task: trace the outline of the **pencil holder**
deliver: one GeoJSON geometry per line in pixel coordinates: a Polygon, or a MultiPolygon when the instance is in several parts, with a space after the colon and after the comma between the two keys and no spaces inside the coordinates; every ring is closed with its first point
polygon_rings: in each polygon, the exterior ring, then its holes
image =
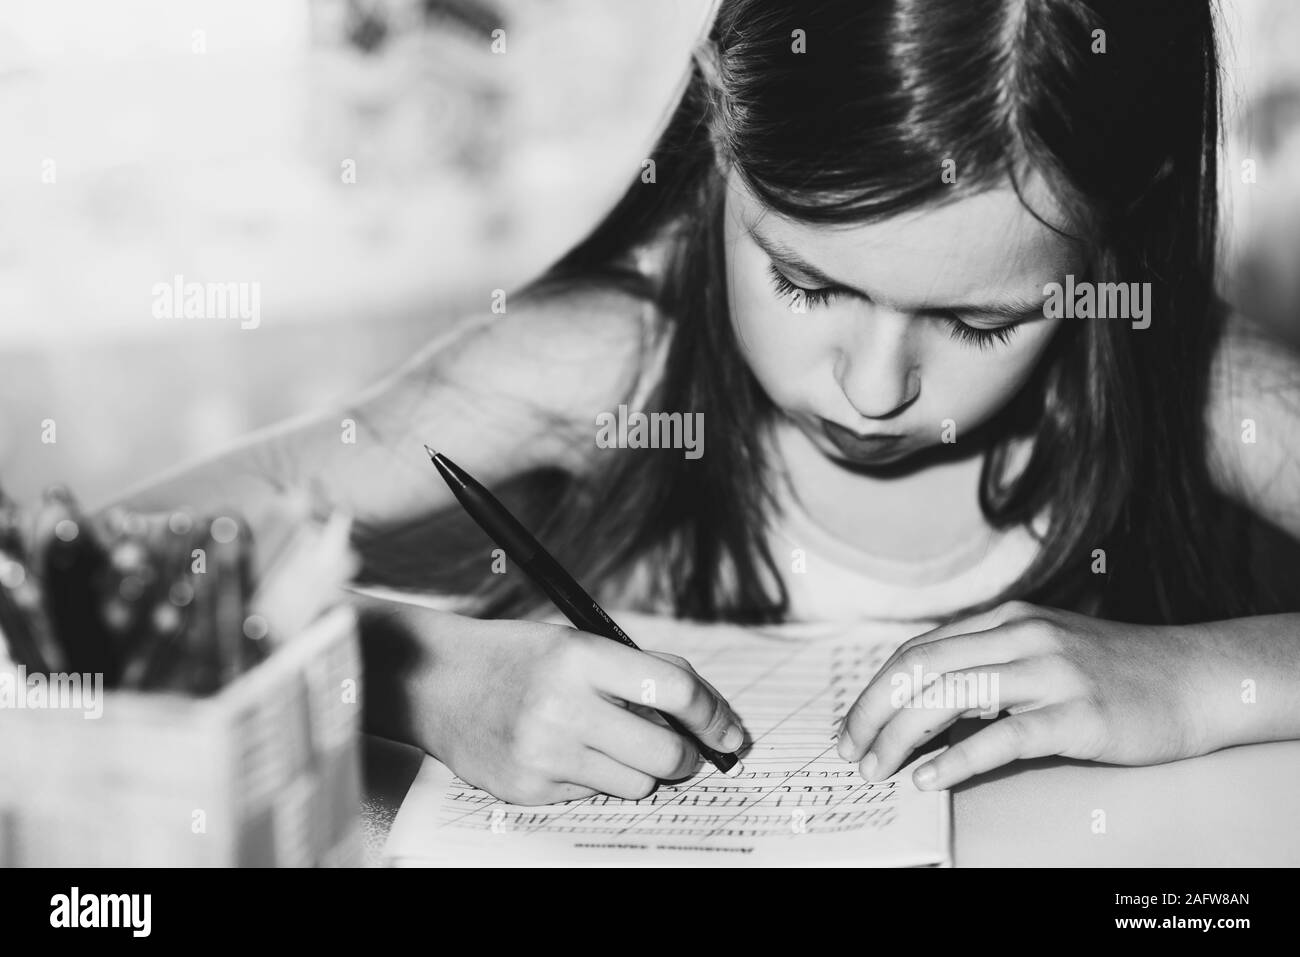
{"type": "Polygon", "coordinates": [[[303,632],[212,697],[193,698],[172,694],[112,690],[92,697],[81,687],[81,709],[62,706],[76,699],[70,676],[51,679],[47,702],[59,696],[60,708],[49,707],[30,686],[0,710],[0,864],[11,866],[278,866],[355,865],[361,862],[360,777],[361,664],[355,614],[342,605],[329,611],[303,632]]]}

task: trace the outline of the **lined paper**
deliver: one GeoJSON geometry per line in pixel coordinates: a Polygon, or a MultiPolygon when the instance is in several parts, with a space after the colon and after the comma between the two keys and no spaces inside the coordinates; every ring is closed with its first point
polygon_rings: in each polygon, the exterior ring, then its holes
{"type": "Polygon", "coordinates": [[[512,806],[458,779],[428,758],[394,825],[386,855],[391,862],[405,864],[501,864],[763,865],[786,864],[929,865],[949,863],[949,793],[919,791],[910,783],[910,766],[886,782],[868,783],[834,752],[839,720],[891,652],[909,633],[852,634],[841,628],[795,626],[755,631],[728,626],[694,625],[639,616],[618,615],[640,646],[682,655],[726,697],[745,724],[749,745],[742,753],[745,771],[730,778],[708,766],[688,781],[664,785],[640,802],[601,796],[545,807],[512,806]]]}

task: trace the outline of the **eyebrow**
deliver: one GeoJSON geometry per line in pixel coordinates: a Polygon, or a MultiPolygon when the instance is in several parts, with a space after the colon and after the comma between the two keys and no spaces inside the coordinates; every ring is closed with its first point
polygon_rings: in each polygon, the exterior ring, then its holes
{"type": "MultiPolygon", "coordinates": [[[[747,225],[746,230],[750,236],[769,258],[805,276],[822,287],[828,287],[852,293],[871,301],[879,301],[875,297],[864,291],[838,281],[804,259],[792,249],[779,241],[764,236],[758,232],[755,226],[747,225]]],[[[912,312],[924,312],[945,311],[966,314],[982,313],[1020,321],[1034,313],[1042,313],[1043,301],[1016,296],[1002,302],[949,305],[928,305],[918,309],[901,310],[912,312]]]]}

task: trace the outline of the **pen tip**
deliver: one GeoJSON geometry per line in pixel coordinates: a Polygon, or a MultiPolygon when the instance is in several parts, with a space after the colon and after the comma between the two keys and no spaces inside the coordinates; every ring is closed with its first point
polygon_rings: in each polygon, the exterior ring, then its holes
{"type": "Polygon", "coordinates": [[[431,458],[435,457],[438,454],[431,447],[426,444],[423,446],[431,458]]]}

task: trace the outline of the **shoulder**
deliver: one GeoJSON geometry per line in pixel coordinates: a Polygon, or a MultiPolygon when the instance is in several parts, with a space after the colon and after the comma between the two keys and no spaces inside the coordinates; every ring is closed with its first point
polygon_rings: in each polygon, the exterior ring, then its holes
{"type": "Polygon", "coordinates": [[[508,314],[486,324],[479,348],[509,363],[513,371],[545,397],[549,413],[588,420],[611,402],[616,403],[633,389],[653,354],[662,325],[657,308],[651,300],[609,283],[569,284],[523,292],[510,304],[508,314]]]}
{"type": "Polygon", "coordinates": [[[1221,491],[1300,540],[1300,350],[1280,339],[1277,335],[1236,313],[1230,317],[1212,368],[1207,419],[1209,443],[1208,458],[1212,477],[1221,491]]]}
{"type": "Polygon", "coordinates": [[[649,298],[608,282],[570,283],[521,292],[499,328],[541,349],[543,355],[551,359],[584,362],[593,358],[611,361],[623,371],[634,368],[638,358],[649,344],[659,324],[656,306],[649,298]]]}
{"type": "Polygon", "coordinates": [[[443,381],[452,381],[473,407],[465,411],[489,425],[503,424],[521,437],[533,439],[541,464],[573,466],[582,453],[581,436],[593,429],[596,415],[626,400],[652,359],[662,322],[652,300],[607,282],[574,282],[525,290],[506,300],[504,313],[470,317],[443,340],[432,344],[414,364],[443,381]]]}

